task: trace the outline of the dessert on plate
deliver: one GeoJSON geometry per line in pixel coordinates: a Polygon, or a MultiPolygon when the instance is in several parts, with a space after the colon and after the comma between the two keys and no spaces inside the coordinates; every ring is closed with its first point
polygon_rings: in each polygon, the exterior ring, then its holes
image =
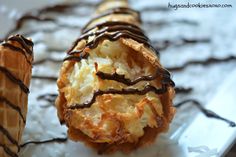
{"type": "Polygon", "coordinates": [[[94,148],[100,153],[111,153],[118,150],[127,153],[142,146],[148,145],[153,142],[159,133],[167,131],[176,109],[172,105],[174,94],[174,83],[171,79],[170,73],[160,64],[158,52],[152,46],[148,38],[140,27],[141,23],[139,12],[129,8],[127,0],[113,1],[115,0],[104,0],[98,7],[94,16],[82,30],[82,35],[77,39],[69,50],[61,68],[59,77],[57,82],[59,90],[59,94],[56,100],[59,120],[67,125],[69,138],[75,141],[81,141],[94,148]]]}
{"type": "Polygon", "coordinates": [[[0,157],[7,157],[9,156],[16,157],[20,149],[20,143],[22,134],[25,126],[26,120],[29,86],[31,78],[31,74],[33,58],[33,44],[31,40],[25,38],[21,35],[15,35],[11,36],[0,44],[0,157]]]}

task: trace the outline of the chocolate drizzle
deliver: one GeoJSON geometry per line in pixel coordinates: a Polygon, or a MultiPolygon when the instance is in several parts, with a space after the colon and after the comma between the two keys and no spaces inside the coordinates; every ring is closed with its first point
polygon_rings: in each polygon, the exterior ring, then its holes
{"type": "Polygon", "coordinates": [[[29,60],[27,55],[33,56],[32,55],[32,51],[29,47],[33,48],[33,42],[25,38],[21,35],[17,34],[18,35],[10,36],[8,39],[1,43],[1,46],[6,47],[14,51],[20,52],[25,58],[28,63],[31,64],[31,60],[29,60]],[[13,44],[9,42],[15,42],[19,43],[22,47],[23,48],[17,47],[13,44]]]}
{"type": "MultiPolygon", "coordinates": [[[[43,94],[38,96],[37,99],[37,100],[41,100],[46,101],[52,106],[55,106],[55,101],[58,95],[59,94],[53,93],[49,93],[47,94],[43,94]]],[[[174,88],[176,89],[175,90],[176,94],[190,94],[188,93],[192,92],[193,89],[191,88],[189,88],[178,86],[174,88]]],[[[46,107],[48,107],[47,105],[46,107]]]]}
{"type": "Polygon", "coordinates": [[[187,45],[193,44],[206,43],[210,43],[211,41],[211,40],[207,38],[198,39],[194,39],[180,38],[182,39],[178,39],[178,41],[164,40],[160,42],[154,41],[153,42],[157,50],[164,50],[171,46],[171,47],[175,46],[177,47],[187,45]]]}
{"type": "Polygon", "coordinates": [[[175,87],[175,93],[178,94],[188,94],[192,92],[193,88],[177,87],[175,87]]]}
{"type": "Polygon", "coordinates": [[[4,148],[3,149],[9,156],[14,157],[18,157],[18,155],[12,151],[5,145],[1,143],[0,142],[0,147],[4,148]]]}
{"type": "Polygon", "coordinates": [[[69,56],[79,53],[81,53],[87,48],[93,49],[96,48],[101,40],[107,39],[111,41],[115,41],[121,38],[122,37],[126,38],[130,38],[140,43],[142,43],[146,46],[150,48],[159,56],[159,54],[155,49],[150,43],[149,39],[145,36],[143,32],[140,28],[136,27],[132,24],[131,24],[124,22],[108,22],[104,23],[96,25],[96,28],[98,28],[98,30],[94,32],[90,32],[89,30],[91,29],[85,30],[86,33],[84,34],[74,42],[73,46],[67,51],[69,56]],[[73,51],[73,50],[79,42],[83,40],[87,40],[89,36],[95,36],[93,40],[87,43],[86,44],[84,48],[85,49],[79,50],[73,51]]]}
{"type": "MultiPolygon", "coordinates": [[[[31,49],[33,46],[33,42],[25,38],[21,35],[18,34],[14,36],[11,36],[1,44],[1,46],[5,47],[17,52],[21,53],[25,58],[27,62],[27,63],[31,65],[32,60],[28,59],[31,57],[32,58],[33,53],[31,49]],[[16,41],[20,46],[16,45],[15,44],[16,41]]],[[[0,66],[0,72],[2,72],[9,80],[18,85],[23,92],[27,94],[29,93],[29,89],[28,89],[27,85],[24,84],[24,82],[15,76],[14,75],[11,71],[9,71],[6,67],[0,66]]],[[[16,105],[9,101],[6,97],[0,96],[0,102],[2,102],[9,107],[17,112],[20,116],[24,124],[26,123],[26,121],[24,117],[20,107],[16,105]]],[[[20,148],[20,147],[16,139],[13,138],[13,137],[8,130],[3,127],[5,126],[0,125],[0,133],[1,131],[6,138],[14,145],[17,146],[19,152],[20,148]]],[[[7,154],[12,157],[18,157],[18,155],[10,149],[7,145],[1,144],[0,145],[2,147],[6,154],[7,154]]]]}
{"type": "Polygon", "coordinates": [[[191,26],[198,26],[198,22],[190,20],[181,19],[177,20],[179,19],[174,19],[170,21],[166,20],[165,22],[164,20],[160,21],[145,21],[144,25],[147,27],[149,27],[151,29],[155,29],[157,27],[165,27],[176,23],[177,24],[183,24],[191,26]]]}
{"type": "Polygon", "coordinates": [[[5,104],[12,108],[14,110],[18,112],[24,123],[26,123],[26,121],[23,115],[20,107],[12,103],[4,97],[0,96],[0,102],[5,102],[5,104]]]}
{"type": "Polygon", "coordinates": [[[102,22],[90,28],[85,28],[82,32],[83,34],[87,33],[92,30],[96,28],[99,29],[104,28],[102,27],[114,26],[118,25],[125,26],[125,25],[129,28],[133,28],[137,30],[135,31],[139,31],[140,34],[140,32],[144,35],[138,26],[134,25],[135,24],[119,21],[105,21],[107,22],[102,22]]]}
{"type": "Polygon", "coordinates": [[[23,16],[19,18],[21,19],[18,19],[16,24],[14,28],[7,33],[5,37],[9,36],[11,33],[15,32],[21,28],[25,22],[26,21],[30,20],[41,21],[41,22],[44,21],[49,21],[53,22],[55,20],[51,18],[43,18],[37,15],[30,14],[26,14],[23,16]]]}
{"type": "Polygon", "coordinates": [[[33,65],[37,65],[42,64],[46,62],[60,63],[64,60],[60,60],[52,58],[44,58],[46,59],[39,60],[34,62],[33,65]]]}
{"type": "Polygon", "coordinates": [[[25,49],[28,54],[32,55],[33,51],[32,53],[32,50],[29,49],[29,47],[33,47],[34,43],[33,45],[33,42],[25,38],[21,35],[18,34],[14,36],[10,36],[8,39],[8,41],[16,41],[25,49]]]}
{"type": "Polygon", "coordinates": [[[180,66],[171,67],[167,68],[169,71],[179,71],[183,70],[187,67],[191,65],[209,65],[211,64],[224,62],[236,60],[236,56],[230,55],[232,56],[229,56],[225,58],[216,58],[212,57],[205,59],[207,60],[199,61],[191,61],[187,62],[184,64],[180,66]]]}
{"type": "Polygon", "coordinates": [[[84,30],[88,28],[88,26],[96,20],[98,20],[98,19],[109,15],[116,14],[131,15],[132,15],[136,14],[137,16],[137,21],[141,23],[142,21],[140,17],[140,13],[137,11],[130,8],[120,7],[116,7],[118,8],[113,8],[108,10],[101,14],[100,14],[97,16],[93,18],[82,28],[82,32],[84,32],[84,30]]]}
{"type": "Polygon", "coordinates": [[[204,108],[201,104],[201,103],[194,99],[189,99],[185,100],[175,105],[175,107],[179,108],[180,107],[184,105],[184,104],[188,104],[192,103],[191,104],[196,106],[203,114],[209,118],[213,118],[224,121],[224,122],[228,123],[230,127],[236,127],[236,126],[235,122],[234,122],[222,117],[214,112],[210,110],[204,108]]]}
{"type": "MultiPolygon", "coordinates": [[[[13,29],[12,29],[6,34],[5,38],[9,36],[11,34],[17,31],[22,27],[24,23],[30,20],[43,21],[50,21],[55,22],[55,20],[51,18],[46,18],[40,17],[44,14],[49,13],[64,13],[72,10],[74,7],[79,6],[95,7],[98,4],[84,1],[80,1],[80,2],[65,4],[58,4],[50,6],[47,6],[37,10],[32,10],[32,11],[25,14],[19,18],[16,22],[16,24],[13,29]]],[[[139,11],[170,11],[170,9],[165,7],[153,6],[151,7],[145,7],[141,10],[139,11]]],[[[133,13],[138,13],[138,12],[133,10],[135,12],[133,13]]],[[[131,12],[132,14],[132,11],[131,12]]]]}
{"type": "Polygon", "coordinates": [[[27,57],[27,55],[26,55],[24,50],[20,48],[13,45],[14,44],[6,43],[1,43],[1,45],[10,49],[14,51],[20,52],[23,56],[24,55],[25,58],[28,64],[31,64],[31,62],[27,57]]]}
{"type": "Polygon", "coordinates": [[[46,108],[51,106],[55,107],[55,101],[58,95],[58,94],[53,93],[49,93],[47,94],[43,94],[38,96],[37,99],[37,100],[41,101],[45,101],[49,104],[45,105],[43,105],[40,107],[46,108]]]}
{"type": "Polygon", "coordinates": [[[67,141],[69,139],[66,137],[64,138],[56,138],[40,141],[30,141],[20,145],[20,147],[24,147],[30,144],[35,144],[36,145],[50,143],[55,142],[62,143],[67,141]]]}
{"type": "Polygon", "coordinates": [[[37,15],[42,15],[44,13],[57,13],[69,11],[74,7],[76,7],[76,5],[74,4],[55,4],[57,5],[47,6],[43,8],[38,10],[37,15]]]}
{"type": "Polygon", "coordinates": [[[59,13],[64,12],[71,11],[71,9],[78,6],[80,7],[82,6],[93,7],[97,5],[96,3],[84,1],[78,1],[80,2],[71,3],[67,3],[57,4],[49,6],[44,7],[38,10],[38,14],[41,15],[43,13],[51,13],[49,12],[55,13],[59,13]]]}
{"type": "MultiPolygon", "coordinates": [[[[153,50],[159,57],[159,54],[151,44],[149,39],[139,27],[135,25],[126,22],[118,21],[108,21],[99,23],[94,26],[89,27],[93,21],[105,16],[113,14],[130,14],[132,15],[137,14],[138,19],[140,17],[139,13],[129,8],[112,8],[106,12],[97,16],[90,21],[82,30],[82,35],[76,40],[72,46],[67,52],[68,56],[63,61],[71,60],[76,61],[80,61],[83,59],[87,59],[89,54],[86,50],[96,48],[101,41],[107,39],[110,41],[115,41],[121,38],[121,37],[126,38],[130,38],[138,42],[143,44],[153,50]],[[83,40],[87,42],[82,50],[74,50],[78,43],[83,40]],[[94,37],[92,40],[88,42],[89,37],[94,37]]],[[[134,80],[127,79],[124,75],[120,75],[116,73],[110,74],[99,71],[95,74],[99,77],[104,80],[113,80],[125,84],[129,86],[133,85],[141,81],[148,81],[155,80],[159,76],[163,77],[162,83],[162,87],[159,89],[153,86],[149,85],[145,86],[143,90],[135,89],[131,88],[118,90],[114,89],[109,89],[106,91],[98,90],[94,92],[91,100],[82,104],[73,104],[67,108],[71,109],[86,108],[91,106],[96,100],[96,97],[105,94],[125,94],[123,95],[132,94],[143,95],[151,91],[157,94],[162,94],[166,92],[168,85],[174,86],[174,82],[171,80],[169,72],[164,69],[162,69],[154,75],[144,76],[139,77],[134,80]]],[[[142,21],[138,20],[140,22],[142,21]]]]}
{"type": "Polygon", "coordinates": [[[27,95],[29,92],[29,90],[27,86],[19,79],[14,76],[9,70],[4,67],[0,66],[0,71],[6,75],[11,81],[17,84],[18,84],[22,91],[24,91],[27,95]]]}
{"type": "Polygon", "coordinates": [[[44,22],[44,21],[48,21],[55,22],[55,19],[52,18],[42,17],[43,14],[48,13],[59,13],[69,11],[74,7],[83,5],[84,6],[95,6],[95,4],[94,3],[86,2],[77,2],[79,3],[65,4],[58,4],[50,6],[47,6],[37,10],[34,10],[25,14],[19,18],[16,22],[16,24],[13,29],[12,29],[6,34],[5,38],[6,38],[11,34],[19,30],[23,25],[26,21],[32,20],[44,22]]]}
{"type": "MultiPolygon", "coordinates": [[[[41,17],[41,14],[51,12],[64,12],[75,6],[77,6],[73,4],[65,4],[53,6],[43,8],[35,12],[29,13],[21,17],[17,22],[15,29],[11,30],[10,34],[18,30],[22,27],[24,23],[31,20],[42,21],[47,21],[56,22],[55,19],[49,18],[45,18],[41,17]]],[[[208,65],[214,63],[219,63],[227,61],[236,60],[235,56],[231,56],[223,59],[211,58],[206,59],[208,60],[202,61],[190,61],[183,65],[184,66],[174,67],[170,67],[169,70],[174,71],[179,71],[183,70],[190,65],[208,65]]],[[[67,140],[67,138],[53,138],[55,139],[51,139],[43,141],[30,141],[25,143],[21,145],[21,147],[25,147],[29,144],[41,144],[53,142],[63,142],[67,140]]],[[[74,55],[76,56],[69,56],[67,60],[79,61],[82,59],[86,59],[88,56],[88,54],[85,55],[80,52],[79,51],[80,56],[74,55]]],[[[184,93],[182,94],[187,94],[191,92],[193,88],[188,88],[176,87],[175,90],[177,94],[184,93]]],[[[43,100],[54,103],[53,100],[54,96],[57,96],[54,94],[47,94],[37,99],[39,100],[43,100]]],[[[4,149],[7,154],[12,157],[18,157],[18,155],[13,152],[7,147],[0,142],[0,146],[4,149]]],[[[194,102],[197,100],[188,100],[183,102],[176,105],[176,107],[180,107],[184,104],[191,103],[191,102],[198,107],[199,103],[202,108],[203,108],[201,104],[198,102],[194,102]]],[[[57,78],[55,77],[39,76],[33,76],[34,79],[53,80],[54,82],[57,78]]],[[[25,53],[22,49],[16,49],[16,47],[13,47],[14,45],[7,43],[5,43],[1,45],[3,45],[17,51],[25,53]]],[[[101,24],[101,27],[98,25],[88,29],[86,29],[82,32],[85,33],[95,28],[102,29],[104,24],[101,24]]],[[[183,20],[178,23],[185,23],[196,26],[199,23],[192,21],[185,21],[183,20]]],[[[221,117],[219,118],[217,114],[217,119],[226,120],[231,126],[235,126],[235,123],[221,117]]],[[[215,118],[215,114],[212,114],[212,111],[207,110],[206,115],[207,115],[212,118],[215,118]]],[[[149,8],[145,8],[141,11],[158,11],[155,6],[154,6],[152,10],[148,7],[149,8]]],[[[47,61],[51,61],[54,62],[54,60],[53,60],[48,59],[41,62],[36,62],[35,65],[37,64],[41,64],[47,61]]],[[[158,23],[149,21],[151,22],[149,22],[144,23],[147,24],[152,25],[152,24],[156,26],[158,23]]],[[[164,8],[160,8],[160,11],[169,11],[171,10],[165,7],[164,8]]],[[[138,78],[134,80],[128,80],[128,84],[131,82],[131,84],[137,80],[138,78]]],[[[112,25],[115,25],[119,22],[111,22],[112,25]]],[[[129,27],[134,27],[135,29],[135,25],[129,24],[129,27]]],[[[184,42],[184,44],[192,44],[193,42],[192,43],[188,42],[184,42]]],[[[168,43],[168,46],[175,44],[176,43],[168,43]]],[[[117,79],[112,78],[110,79],[118,81],[117,79]]],[[[94,6],[93,2],[90,6],[94,6]]],[[[104,23],[108,25],[109,22],[104,23]]],[[[205,114],[205,112],[203,112],[201,108],[200,110],[205,114]]],[[[81,5],[80,1],[78,5],[81,5]]],[[[127,80],[126,80],[122,82],[126,82],[127,80]]],[[[112,74],[108,75],[112,76],[112,74]]],[[[176,46],[178,46],[177,43],[176,46]]],[[[73,53],[76,54],[78,53],[73,53]]],[[[102,78],[105,79],[107,78],[102,78]]]]}
{"type": "Polygon", "coordinates": [[[129,86],[133,85],[141,81],[150,81],[154,80],[159,76],[165,77],[163,78],[167,80],[165,81],[169,81],[172,86],[174,86],[174,82],[170,79],[170,73],[168,71],[164,71],[164,70],[163,68],[162,72],[158,71],[153,75],[141,76],[133,80],[132,80],[125,78],[125,75],[120,75],[116,73],[116,72],[112,74],[106,73],[99,71],[95,74],[99,77],[104,80],[114,80],[122,83],[129,86]]]}
{"type": "Polygon", "coordinates": [[[4,133],[2,134],[5,135],[10,142],[16,146],[17,146],[19,152],[20,148],[17,141],[11,136],[13,135],[10,135],[9,131],[6,129],[0,124],[0,132],[4,133]]]}
{"type": "MultiPolygon", "coordinates": [[[[102,17],[105,16],[113,14],[132,14],[136,13],[138,18],[140,19],[140,17],[139,12],[133,10],[129,8],[121,8],[117,7],[119,8],[114,8],[109,10],[103,14],[100,15],[91,20],[82,30],[83,35],[82,33],[81,37],[76,40],[71,48],[67,51],[69,55],[70,56],[65,59],[69,61],[70,57],[74,60],[77,57],[71,57],[71,55],[82,52],[87,48],[93,49],[96,48],[101,40],[107,39],[111,41],[115,41],[122,37],[126,38],[130,38],[140,43],[142,43],[146,46],[150,48],[159,56],[159,54],[155,49],[150,43],[149,39],[145,35],[143,31],[137,26],[133,24],[125,22],[119,21],[108,21],[97,24],[96,25],[89,28],[88,27],[93,21],[102,17]],[[84,49],[74,52],[72,51],[81,40],[86,40],[91,36],[95,36],[93,40],[87,43],[86,44],[84,49]],[[90,32],[91,30],[95,30],[94,32],[90,32]]],[[[78,59],[79,61],[82,59],[78,59]]],[[[138,21],[141,22],[141,20],[138,21]]],[[[81,56],[78,57],[81,58],[81,56]]]]}
{"type": "Polygon", "coordinates": [[[73,55],[69,55],[63,60],[66,61],[67,60],[79,62],[83,59],[87,59],[89,56],[89,54],[88,53],[84,53],[79,51],[73,51],[73,53],[77,53],[80,54],[75,56],[73,55]]]}
{"type": "Polygon", "coordinates": [[[76,46],[78,42],[82,40],[86,40],[91,36],[100,36],[105,33],[108,32],[115,32],[115,33],[119,32],[123,33],[122,31],[126,32],[126,34],[132,34],[129,36],[133,36],[134,39],[137,38],[141,40],[142,38],[143,40],[142,44],[143,43],[147,43],[147,41],[149,41],[148,37],[146,37],[142,30],[137,27],[135,27],[133,26],[135,25],[124,22],[108,22],[104,23],[97,25],[97,27],[99,30],[90,33],[90,30],[92,29],[85,30],[86,32],[79,38],[77,40],[75,44],[72,48],[72,49],[76,46]]]}
{"type": "Polygon", "coordinates": [[[157,89],[156,87],[150,85],[144,86],[146,87],[142,90],[130,88],[126,89],[119,90],[113,89],[109,89],[105,91],[99,90],[95,91],[92,98],[89,102],[86,102],[82,104],[73,104],[69,106],[68,105],[68,109],[75,109],[88,108],[95,102],[97,97],[106,94],[115,94],[128,95],[130,94],[143,95],[149,92],[154,92],[156,94],[162,94],[166,92],[167,90],[167,85],[164,85],[163,83],[162,88],[157,89]]]}
{"type": "Polygon", "coordinates": [[[57,77],[53,76],[44,76],[36,75],[32,75],[32,79],[38,79],[42,80],[55,81],[57,80],[57,77]]]}
{"type": "Polygon", "coordinates": [[[52,94],[48,93],[50,94],[44,94],[37,97],[37,100],[44,100],[50,103],[54,103],[56,98],[58,95],[59,94],[52,94]]]}

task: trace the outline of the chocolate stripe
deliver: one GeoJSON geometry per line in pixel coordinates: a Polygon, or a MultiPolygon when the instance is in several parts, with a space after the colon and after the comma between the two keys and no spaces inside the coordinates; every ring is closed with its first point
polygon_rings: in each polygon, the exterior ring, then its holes
{"type": "Polygon", "coordinates": [[[55,103],[56,97],[59,95],[57,94],[49,94],[51,93],[47,94],[39,95],[37,98],[37,100],[44,100],[50,103],[55,103]]]}
{"type": "Polygon", "coordinates": [[[30,144],[36,144],[36,145],[49,143],[56,142],[60,143],[65,142],[69,139],[66,137],[64,138],[55,138],[47,140],[39,141],[30,141],[25,143],[21,145],[20,146],[20,147],[24,147],[30,144]]]}
{"type": "Polygon", "coordinates": [[[95,6],[95,4],[94,3],[86,2],[76,2],[78,3],[68,4],[58,4],[50,6],[47,6],[37,10],[33,10],[32,12],[29,12],[21,16],[16,22],[15,26],[7,33],[6,34],[5,38],[6,38],[11,34],[18,31],[24,24],[25,23],[31,20],[40,21],[50,21],[55,22],[55,19],[51,18],[44,18],[40,16],[45,16],[42,14],[51,13],[62,13],[68,11],[68,10],[73,8],[77,6],[95,6]]]}
{"type": "Polygon", "coordinates": [[[97,35],[93,40],[87,43],[85,47],[89,47],[91,49],[96,48],[101,39],[109,39],[111,41],[115,41],[122,37],[130,38],[136,41],[144,44],[153,50],[155,53],[156,51],[154,47],[152,47],[147,38],[142,35],[138,35],[136,31],[137,30],[129,29],[119,30],[119,27],[115,29],[118,31],[108,33],[105,31],[98,32],[100,31],[98,31],[92,34],[92,33],[88,35],[87,34],[83,35],[78,39],[76,41],[73,45],[68,52],[69,55],[71,50],[72,51],[75,48],[79,41],[84,40],[86,40],[89,36],[96,35],[97,35]]]}
{"type": "Polygon", "coordinates": [[[158,71],[153,75],[141,76],[133,80],[132,80],[125,78],[125,75],[120,75],[116,73],[111,74],[107,73],[102,73],[104,72],[98,71],[96,74],[97,76],[104,80],[114,80],[122,83],[128,85],[128,86],[133,85],[139,82],[144,81],[150,81],[154,80],[159,76],[164,76],[164,79],[169,79],[170,75],[168,72],[163,70],[164,74],[158,71]]]}
{"type": "Polygon", "coordinates": [[[117,8],[113,8],[108,10],[101,14],[93,18],[82,28],[82,33],[86,28],[87,30],[87,27],[95,21],[99,19],[100,18],[114,14],[121,14],[130,15],[137,14],[137,21],[141,23],[140,13],[137,11],[130,8],[118,7],[117,8]]]}
{"type": "Polygon", "coordinates": [[[15,46],[12,44],[4,42],[5,43],[1,43],[2,46],[5,47],[6,47],[14,51],[21,52],[19,53],[23,54],[28,64],[31,64],[31,62],[28,58],[24,50],[20,48],[15,46]]]}
{"type": "Polygon", "coordinates": [[[154,52],[156,52],[155,48],[152,47],[149,42],[142,38],[140,38],[140,36],[126,30],[122,30],[124,31],[117,31],[112,34],[109,34],[105,33],[101,34],[94,38],[95,39],[88,43],[87,43],[84,49],[80,51],[84,51],[85,48],[88,47],[91,49],[92,49],[96,48],[101,40],[107,39],[111,41],[115,41],[121,38],[122,37],[126,38],[130,38],[138,42],[142,43],[147,46],[148,46],[152,49],[153,49],[154,52]]]}
{"type": "Polygon", "coordinates": [[[236,127],[236,123],[223,117],[222,117],[214,112],[203,107],[201,103],[194,99],[189,99],[185,100],[175,105],[176,108],[178,108],[186,104],[191,104],[196,106],[203,114],[209,118],[213,118],[224,121],[225,122],[229,124],[231,128],[232,127],[236,127]]]}
{"type": "Polygon", "coordinates": [[[56,81],[58,78],[55,76],[46,76],[36,75],[32,75],[32,79],[38,79],[43,80],[56,81]]]}
{"type": "Polygon", "coordinates": [[[7,154],[12,157],[18,157],[18,155],[12,151],[11,152],[10,148],[5,145],[1,143],[0,142],[0,147],[2,147],[6,154],[7,154]]]}
{"type": "Polygon", "coordinates": [[[67,57],[70,56],[72,56],[76,54],[76,55],[81,54],[81,57],[83,57],[82,52],[83,54],[83,50],[74,50],[70,52],[69,52],[67,57]]]}
{"type": "MultiPolygon", "coordinates": [[[[82,53],[78,56],[69,55],[63,60],[65,61],[70,60],[74,61],[79,62],[83,59],[87,59],[89,55],[88,53],[84,54],[81,52],[82,53]]],[[[77,50],[76,53],[79,53],[77,50]]],[[[74,51],[73,52],[74,54],[74,51]]]]}
{"type": "Polygon", "coordinates": [[[9,70],[4,67],[0,66],[0,71],[6,75],[11,81],[19,85],[19,86],[22,90],[23,91],[28,94],[29,92],[29,90],[27,86],[19,79],[14,76],[9,70]]]}
{"type": "Polygon", "coordinates": [[[137,41],[138,42],[142,43],[150,48],[159,56],[159,54],[154,47],[150,44],[149,39],[149,38],[145,36],[144,32],[137,26],[136,25],[125,22],[113,21],[115,22],[109,21],[108,21],[106,22],[100,23],[96,25],[91,28],[85,30],[83,35],[75,41],[71,48],[67,51],[68,54],[72,54],[70,52],[74,49],[81,40],[87,40],[89,36],[95,36],[95,38],[90,42],[86,44],[86,47],[92,48],[96,48],[96,47],[101,39],[108,39],[112,41],[118,40],[121,36],[122,37],[130,38],[137,41]],[[95,28],[97,28],[99,29],[94,32],[88,32],[95,28]],[[111,33],[106,33],[109,32],[111,33]]]}
{"type": "Polygon", "coordinates": [[[2,134],[6,136],[11,143],[17,146],[19,152],[20,148],[17,141],[12,137],[7,129],[5,129],[0,123],[0,132],[4,133],[2,134]]]}
{"type": "Polygon", "coordinates": [[[225,62],[236,60],[236,56],[230,55],[232,56],[229,56],[225,58],[216,58],[212,57],[205,59],[207,60],[199,61],[201,60],[197,61],[191,61],[187,62],[184,64],[180,66],[171,67],[167,68],[169,71],[179,71],[183,70],[189,66],[192,65],[208,65],[216,63],[220,63],[225,62]]]}
{"type": "MultiPolygon", "coordinates": [[[[130,26],[128,23],[124,23],[123,25],[119,24],[111,26],[105,26],[101,29],[94,32],[88,32],[84,34],[76,40],[76,41],[71,48],[67,51],[69,55],[70,53],[71,55],[70,51],[72,51],[81,40],[87,40],[90,36],[101,36],[103,34],[107,34],[107,32],[113,33],[112,32],[116,33],[117,31],[125,33],[123,32],[125,32],[131,36],[136,39],[136,38],[140,40],[142,39],[143,40],[142,43],[146,43],[150,48],[150,45],[148,37],[146,37],[142,30],[138,28],[130,26]]],[[[94,40],[96,40],[96,37],[95,38],[94,40]]]]}
{"type": "Polygon", "coordinates": [[[14,28],[7,33],[6,36],[7,38],[11,33],[15,32],[21,28],[25,22],[30,20],[41,21],[41,22],[44,21],[49,21],[54,22],[55,20],[51,18],[44,18],[36,15],[30,14],[26,14],[22,16],[18,19],[16,24],[14,28]]]}
{"type": "Polygon", "coordinates": [[[44,58],[46,59],[39,60],[34,62],[33,65],[37,65],[42,64],[46,62],[60,63],[63,61],[63,60],[51,58],[44,58]]]}
{"type": "Polygon", "coordinates": [[[122,25],[129,27],[136,28],[134,29],[139,29],[141,30],[139,27],[131,23],[124,22],[120,21],[105,21],[107,22],[103,22],[96,25],[88,29],[88,28],[83,31],[82,33],[84,34],[96,28],[101,29],[103,27],[111,26],[122,25]]]}
{"type": "MultiPolygon", "coordinates": [[[[116,41],[122,37],[126,38],[130,38],[140,43],[142,43],[150,48],[159,55],[159,53],[153,48],[148,39],[140,28],[132,24],[124,22],[113,22],[110,21],[102,23],[96,25],[91,28],[86,28],[90,23],[85,26],[83,32],[85,33],[81,37],[76,40],[72,46],[68,51],[68,56],[64,60],[69,60],[80,61],[85,58],[83,53],[86,48],[93,49],[97,47],[101,40],[107,39],[111,41],[116,41]],[[93,40],[87,43],[83,49],[74,51],[73,50],[81,40],[87,40],[91,36],[95,36],[93,40]],[[93,30],[94,28],[95,32],[89,32],[93,30]],[[79,54],[79,56],[75,55],[79,54]]],[[[108,91],[103,91],[99,90],[94,93],[91,101],[87,102],[83,104],[74,104],[68,108],[70,109],[83,108],[89,107],[96,101],[96,97],[100,95],[107,94],[145,94],[150,91],[154,91],[157,94],[164,93],[166,90],[167,84],[174,86],[174,82],[170,79],[170,75],[167,70],[163,70],[162,77],[163,77],[162,88],[158,89],[152,86],[146,86],[143,90],[139,91],[138,89],[122,89],[121,91],[113,89],[109,89],[108,91]],[[169,74],[167,76],[165,72],[169,74]]],[[[114,80],[123,83],[127,85],[132,85],[144,80],[150,81],[157,78],[160,73],[154,76],[146,76],[140,77],[134,80],[126,79],[124,75],[119,75],[116,73],[112,74],[108,74],[100,72],[96,73],[100,78],[110,80],[114,80]]],[[[99,16],[94,19],[102,17],[107,14],[106,13],[99,16]]],[[[113,13],[114,11],[116,9],[113,9],[113,13]]]]}
{"type": "MultiPolygon", "coordinates": [[[[68,4],[58,4],[44,7],[38,10],[34,10],[23,15],[16,21],[16,24],[13,29],[9,31],[5,37],[7,37],[11,34],[19,30],[24,24],[25,23],[31,20],[44,21],[53,21],[53,19],[47,18],[42,18],[40,17],[47,13],[63,13],[68,11],[72,11],[73,8],[77,6],[94,6],[98,5],[96,3],[84,2],[76,2],[78,3],[68,4]]],[[[140,11],[144,11],[144,12],[153,10],[156,11],[163,11],[170,10],[170,9],[157,6],[151,7],[148,6],[140,10],[140,11]]],[[[192,21],[191,23],[193,23],[192,21]]]]}
{"type": "Polygon", "coordinates": [[[9,41],[15,41],[19,43],[26,51],[28,54],[32,55],[33,52],[29,49],[29,45],[31,48],[33,46],[33,42],[32,42],[29,40],[18,34],[17,35],[9,37],[8,40],[9,41]]]}
{"type": "Polygon", "coordinates": [[[179,86],[180,87],[175,87],[175,93],[178,94],[188,94],[192,92],[193,90],[194,89],[190,87],[190,88],[183,87],[179,86]]]}
{"type": "Polygon", "coordinates": [[[165,93],[167,89],[166,86],[167,85],[162,85],[162,88],[157,89],[156,87],[149,85],[148,85],[142,90],[134,89],[132,88],[119,90],[113,89],[109,89],[106,91],[98,90],[95,92],[94,93],[92,99],[88,102],[81,104],[74,104],[68,107],[68,109],[75,109],[88,108],[95,102],[97,97],[106,94],[116,94],[127,95],[132,94],[143,95],[147,93],[152,91],[153,92],[157,94],[161,94],[165,93]]]}
{"type": "Polygon", "coordinates": [[[0,102],[5,102],[7,106],[11,107],[12,109],[18,112],[24,123],[26,123],[26,121],[23,115],[20,107],[12,103],[4,97],[0,96],[0,102]]]}

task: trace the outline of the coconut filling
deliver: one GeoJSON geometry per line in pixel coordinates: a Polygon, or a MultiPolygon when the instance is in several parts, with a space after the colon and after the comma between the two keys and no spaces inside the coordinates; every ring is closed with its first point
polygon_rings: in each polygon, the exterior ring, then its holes
{"type": "MultiPolygon", "coordinates": [[[[106,142],[110,143],[118,141],[129,142],[133,142],[137,141],[139,137],[143,136],[145,127],[158,127],[157,120],[157,116],[162,116],[163,112],[162,105],[158,96],[153,92],[149,92],[144,95],[138,95],[106,94],[97,97],[95,103],[93,103],[91,107],[82,109],[70,110],[71,114],[70,125],[74,128],[78,129],[91,138],[96,142],[106,142]]],[[[95,91],[99,89],[104,91],[110,89],[120,90],[124,88],[135,88],[142,90],[147,85],[152,85],[159,88],[155,82],[156,81],[142,81],[132,86],[128,86],[114,80],[103,80],[96,75],[96,71],[100,71],[111,74],[115,72],[132,80],[139,76],[154,74],[154,69],[151,65],[144,63],[138,65],[138,58],[130,56],[133,52],[127,47],[118,41],[112,42],[105,39],[97,48],[90,50],[88,59],[83,59],[79,62],[75,63],[72,71],[68,78],[70,84],[65,87],[70,89],[65,91],[65,98],[66,96],[68,106],[74,104],[82,104],[91,100],[95,91]]]]}

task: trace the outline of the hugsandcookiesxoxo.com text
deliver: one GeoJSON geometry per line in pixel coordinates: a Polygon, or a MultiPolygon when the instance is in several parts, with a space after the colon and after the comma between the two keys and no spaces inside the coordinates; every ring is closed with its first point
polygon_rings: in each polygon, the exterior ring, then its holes
{"type": "Polygon", "coordinates": [[[168,2],[168,8],[175,9],[173,10],[178,10],[180,8],[233,8],[232,4],[211,4],[195,3],[188,3],[190,2],[186,3],[178,4],[177,3],[175,4],[168,2]]]}

